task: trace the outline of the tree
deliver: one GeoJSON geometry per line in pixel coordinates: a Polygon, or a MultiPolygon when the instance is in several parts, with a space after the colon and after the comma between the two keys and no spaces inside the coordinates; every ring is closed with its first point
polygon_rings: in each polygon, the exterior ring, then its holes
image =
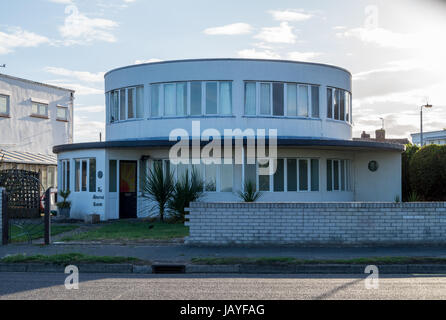
{"type": "Polygon", "coordinates": [[[145,179],[143,186],[143,196],[148,198],[152,201],[156,202],[159,215],[161,223],[164,221],[164,215],[167,204],[169,200],[172,196],[174,189],[173,174],[170,172],[163,172],[163,167],[161,162],[155,162],[153,168],[151,168],[148,175],[145,179]]]}
{"type": "Polygon", "coordinates": [[[404,153],[402,155],[402,200],[404,201],[408,201],[410,196],[413,192],[410,185],[410,172],[409,165],[411,160],[413,156],[420,148],[416,145],[410,144],[410,143],[406,145],[406,149],[404,153]]]}
{"type": "Polygon", "coordinates": [[[424,146],[413,155],[409,165],[410,175],[410,187],[422,200],[429,201],[446,201],[446,146],[434,145],[430,145],[428,146],[424,146]]]}

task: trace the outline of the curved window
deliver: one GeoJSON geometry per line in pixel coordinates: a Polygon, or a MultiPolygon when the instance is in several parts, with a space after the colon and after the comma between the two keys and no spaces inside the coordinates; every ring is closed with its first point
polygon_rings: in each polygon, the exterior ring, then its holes
{"type": "Polygon", "coordinates": [[[313,85],[293,83],[275,82],[260,82],[246,81],[244,87],[245,91],[244,110],[244,115],[254,115],[279,117],[283,116],[288,117],[296,117],[319,118],[319,86],[313,85]]]}
{"type": "Polygon", "coordinates": [[[110,123],[132,119],[140,119],[144,117],[144,86],[137,86],[135,87],[123,88],[111,91],[106,94],[106,107],[108,111],[110,123]]]}
{"type": "Polygon", "coordinates": [[[232,115],[232,81],[191,81],[189,82],[182,82],[160,83],[151,84],[151,108],[150,117],[174,117],[191,116],[214,115],[232,115]]]}
{"type": "Polygon", "coordinates": [[[336,88],[327,88],[327,118],[343,121],[347,122],[352,123],[351,112],[352,114],[351,97],[351,93],[345,90],[340,89],[336,88]]]}
{"type": "Polygon", "coordinates": [[[327,191],[352,191],[351,172],[351,160],[337,159],[327,159],[327,191]]]}

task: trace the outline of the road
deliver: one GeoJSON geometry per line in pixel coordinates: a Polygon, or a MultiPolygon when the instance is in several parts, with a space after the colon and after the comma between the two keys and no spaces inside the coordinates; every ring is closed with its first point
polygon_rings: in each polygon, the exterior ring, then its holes
{"type": "Polygon", "coordinates": [[[394,276],[381,276],[378,289],[365,289],[365,276],[351,275],[228,275],[142,275],[80,274],[79,290],[66,290],[64,284],[66,274],[32,273],[0,273],[0,299],[105,299],[109,300],[130,299],[228,299],[232,300],[245,299],[361,299],[446,299],[446,276],[418,276],[414,275],[394,276]]]}

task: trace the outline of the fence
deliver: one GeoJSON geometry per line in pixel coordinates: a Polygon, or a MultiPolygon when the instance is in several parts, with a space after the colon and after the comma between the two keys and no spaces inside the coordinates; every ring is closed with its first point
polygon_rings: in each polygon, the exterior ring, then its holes
{"type": "Polygon", "coordinates": [[[401,244],[446,244],[446,202],[416,203],[263,203],[214,203],[196,202],[190,204],[187,224],[190,228],[190,235],[186,240],[187,244],[208,245],[268,245],[367,245],[380,244],[384,245],[401,244]]]}

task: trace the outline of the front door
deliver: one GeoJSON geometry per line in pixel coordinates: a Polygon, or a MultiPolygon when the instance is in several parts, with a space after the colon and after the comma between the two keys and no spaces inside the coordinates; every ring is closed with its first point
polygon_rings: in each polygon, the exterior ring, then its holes
{"type": "Polygon", "coordinates": [[[120,182],[119,186],[120,190],[119,195],[119,219],[137,218],[137,161],[120,161],[120,182]]]}

